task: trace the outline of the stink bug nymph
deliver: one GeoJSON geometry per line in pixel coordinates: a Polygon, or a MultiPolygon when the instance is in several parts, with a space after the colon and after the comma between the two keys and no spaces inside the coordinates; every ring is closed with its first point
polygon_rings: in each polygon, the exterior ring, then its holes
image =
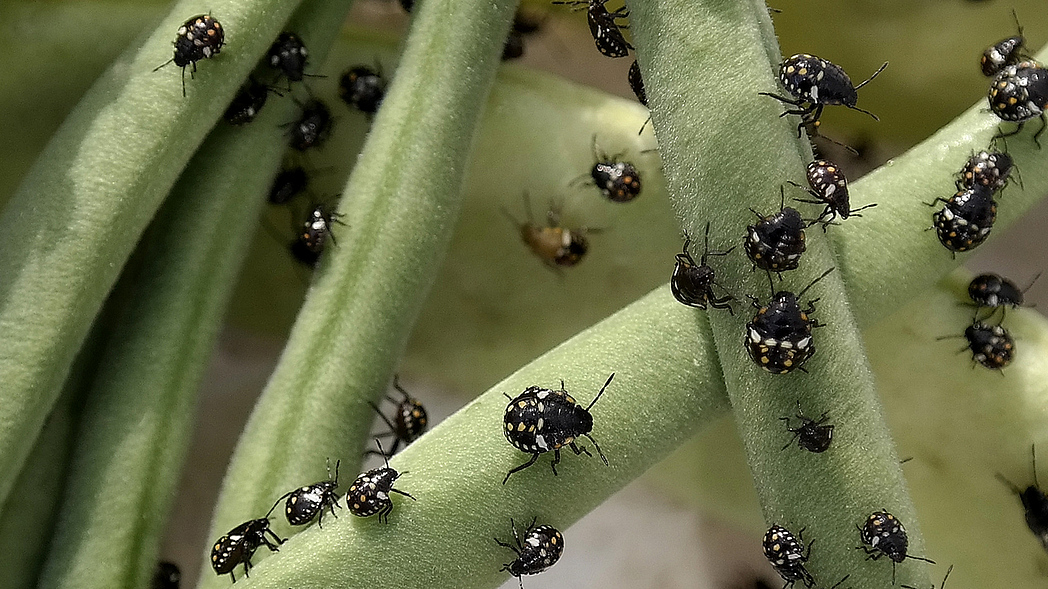
{"type": "Polygon", "coordinates": [[[978,363],[991,370],[1000,370],[1009,365],[1013,358],[1015,351],[1014,341],[1008,332],[1000,325],[992,325],[976,321],[965,329],[964,336],[968,343],[967,347],[961,349],[958,353],[963,352],[967,349],[971,350],[973,363],[978,363]]]}
{"type": "Polygon", "coordinates": [[[769,304],[763,307],[756,297],[750,297],[758,312],[746,326],[745,344],[751,359],[763,369],[774,374],[785,374],[799,368],[804,372],[803,364],[816,352],[811,329],[823,326],[809,316],[815,311],[814,304],[818,299],[809,300],[807,309],[802,310],[798,301],[813,285],[833,271],[833,267],[814,280],[796,295],[787,291],[774,292],[769,304]]]}
{"type": "Polygon", "coordinates": [[[850,216],[860,216],[857,212],[876,206],[876,202],[856,209],[850,208],[847,180],[842,170],[833,162],[822,159],[817,159],[807,164],[806,175],[809,187],[804,187],[792,181],[787,182],[806,191],[817,200],[808,200],[796,199],[801,202],[825,205],[825,209],[812,223],[821,222],[824,230],[838,216],[845,220],[850,216]]]}
{"type": "Polygon", "coordinates": [[[784,206],[784,189],[780,186],[781,202],[779,212],[765,217],[753,209],[749,209],[760,219],[755,225],[748,226],[744,246],[746,252],[754,267],[769,271],[780,272],[797,269],[801,255],[806,249],[804,228],[805,224],[800,215],[795,209],[784,206]]]}
{"type": "Polygon", "coordinates": [[[277,551],[284,540],[278,537],[270,528],[269,514],[265,517],[248,521],[236,527],[222,537],[214,544],[211,554],[211,563],[217,575],[229,573],[234,582],[236,581],[233,569],[239,564],[243,564],[245,577],[251,566],[250,560],[253,554],[259,546],[265,545],[272,551],[277,551]],[[268,539],[267,534],[275,540],[275,544],[268,539]]]}
{"type": "Polygon", "coordinates": [[[1025,292],[1030,289],[1039,277],[1039,272],[1027,287],[1021,290],[1015,283],[994,273],[984,273],[973,278],[968,287],[969,298],[980,308],[989,306],[992,310],[988,318],[993,316],[998,308],[1002,309],[1002,318],[1004,312],[1009,306],[1015,309],[1023,306],[1025,292]]]}
{"type": "Polygon", "coordinates": [[[522,576],[536,574],[544,571],[556,563],[562,555],[564,543],[562,534],[555,528],[549,525],[535,525],[536,517],[525,531],[522,540],[518,534],[513,520],[511,517],[511,528],[514,540],[514,544],[507,543],[494,539],[499,546],[511,549],[517,554],[517,558],[511,562],[504,564],[500,571],[507,571],[511,575],[518,578],[521,589],[523,589],[522,576]]]}
{"type": "Polygon", "coordinates": [[[991,232],[996,219],[996,203],[993,199],[993,194],[990,188],[981,184],[974,185],[959,191],[949,199],[939,198],[932,202],[945,201],[943,208],[933,214],[933,226],[941,243],[952,253],[969,251],[982,244],[991,232]]]}
{"type": "Polygon", "coordinates": [[[647,106],[647,100],[646,93],[638,62],[634,60],[629,69],[628,74],[628,82],[632,91],[633,91],[638,100],[642,105],[647,106]]]}
{"type": "Polygon", "coordinates": [[[340,79],[339,86],[339,96],[349,106],[367,114],[372,114],[376,113],[384,97],[387,84],[380,73],[369,67],[361,65],[352,67],[344,72],[340,79]]]}
{"type": "Polygon", "coordinates": [[[786,423],[787,430],[794,435],[789,442],[782,447],[783,451],[796,441],[798,446],[813,453],[821,453],[826,451],[830,446],[835,425],[824,425],[828,418],[828,412],[823,413],[817,421],[805,416],[802,411],[800,402],[798,399],[796,418],[800,420],[801,425],[795,428],[790,426],[792,418],[788,416],[778,418],[786,423]]]}
{"type": "Polygon", "coordinates": [[[1034,484],[1023,489],[1007,480],[1004,476],[998,473],[996,477],[1013,491],[1019,497],[1025,512],[1025,519],[1028,527],[1045,549],[1048,550],[1048,495],[1041,489],[1037,480],[1035,446],[1031,445],[1031,452],[1034,477],[1034,484]]]}
{"type": "Polygon", "coordinates": [[[590,440],[604,464],[608,466],[608,461],[591,435],[593,419],[589,411],[602,395],[614,377],[613,372],[588,406],[584,408],[565,390],[563,380],[560,390],[545,389],[538,386],[529,386],[520,395],[511,399],[505,411],[503,432],[510,443],[518,449],[533,455],[527,462],[508,471],[502,484],[507,482],[510,475],[533,465],[541,454],[552,450],[555,454],[550,467],[557,476],[556,466],[560,461],[560,449],[566,445],[577,455],[582,453],[592,456],[585,447],[577,445],[577,438],[584,436],[590,440]]]}
{"type": "MultiPolygon", "coordinates": [[[[398,478],[407,472],[400,473],[389,467],[387,459],[384,467],[374,469],[359,475],[346,493],[346,502],[349,510],[354,516],[367,517],[378,513],[380,522],[384,520],[388,524],[388,517],[393,509],[390,493],[396,493],[417,500],[412,495],[392,487],[398,478]]],[[[380,453],[385,457],[380,441],[376,439],[375,441],[380,453]]]]}
{"type": "Polygon", "coordinates": [[[895,566],[907,558],[935,564],[932,560],[907,554],[908,544],[908,536],[901,522],[890,513],[883,510],[872,513],[866,520],[863,526],[858,527],[863,546],[856,547],[866,552],[868,560],[876,560],[886,555],[892,562],[892,570],[893,586],[895,583],[895,566]]]}
{"type": "Polygon", "coordinates": [[[507,210],[503,209],[503,214],[517,227],[522,240],[534,254],[546,265],[555,270],[562,266],[574,266],[580,262],[588,250],[587,232],[596,232],[596,230],[584,228],[571,229],[560,226],[558,209],[551,205],[547,213],[547,226],[543,227],[537,225],[533,222],[529,195],[525,191],[524,198],[527,222],[518,222],[507,210]]]}
{"type": "Polygon", "coordinates": [[[290,125],[290,146],[299,151],[304,151],[318,146],[324,142],[330,134],[332,125],[332,118],[329,110],[323,102],[314,99],[307,102],[302,108],[302,113],[299,119],[290,125]]]}
{"type": "Polygon", "coordinates": [[[335,476],[331,478],[330,464],[328,462],[328,480],[322,481],[301,487],[282,496],[277,500],[277,504],[286,499],[285,504],[285,515],[291,525],[304,525],[317,518],[318,526],[322,527],[322,516],[325,507],[329,509],[333,517],[337,517],[333,508],[338,505],[339,496],[335,493],[338,486],[338,476],[340,461],[336,461],[335,476]]]}
{"type": "Polygon", "coordinates": [[[268,62],[269,66],[280,71],[283,76],[287,78],[289,83],[301,81],[304,75],[304,71],[308,60],[308,51],[301,39],[293,32],[281,32],[276,40],[270,48],[268,55],[268,62]]]}
{"type": "Polygon", "coordinates": [[[708,241],[710,226],[709,222],[705,226],[704,241],[704,252],[697,265],[687,249],[692,239],[686,234],[682,253],[676,254],[676,263],[671,278],[671,292],[677,301],[685,305],[705,310],[709,306],[720,309],[727,309],[731,315],[735,314],[728,301],[735,299],[729,293],[719,299],[713,291],[713,285],[726,290],[716,282],[714,270],[707,264],[708,256],[725,256],[735,249],[734,247],[724,251],[710,251],[708,241]]]}
{"type": "Polygon", "coordinates": [[[814,579],[804,566],[810,555],[811,541],[807,548],[787,529],[778,525],[773,525],[766,533],[762,543],[764,554],[774,568],[786,583],[784,588],[791,587],[800,580],[808,589],[815,585],[814,579]]]}
{"type": "Polygon", "coordinates": [[[1037,61],[1023,61],[1013,65],[1006,66],[995,76],[988,92],[988,100],[991,111],[1003,120],[1017,123],[1017,128],[1009,133],[999,133],[997,137],[1007,137],[1019,133],[1027,121],[1037,118],[1041,118],[1042,126],[1033,136],[1034,142],[1040,147],[1039,137],[1048,125],[1044,112],[1048,105],[1048,71],[1037,61]]]}
{"type": "Polygon", "coordinates": [[[552,3],[578,7],[574,10],[586,9],[588,24],[598,50],[605,56],[613,58],[627,57],[629,50],[634,48],[625,39],[620,29],[626,27],[615,23],[616,19],[626,18],[629,14],[625,7],[610,13],[605,6],[609,0],[579,0],[561,1],[557,0],[552,3]]]}
{"type": "Polygon", "coordinates": [[[824,59],[808,54],[796,54],[786,59],[780,64],[779,77],[781,84],[793,98],[789,98],[766,92],[758,93],[797,107],[786,111],[779,116],[790,114],[801,115],[801,122],[798,126],[798,137],[804,126],[819,120],[824,107],[828,105],[839,105],[868,114],[875,120],[880,120],[873,113],[857,107],[857,90],[876,78],[887,66],[887,61],[867,79],[857,86],[853,86],[851,80],[841,67],[824,59]]]}
{"type": "Polygon", "coordinates": [[[993,76],[1000,72],[1004,67],[1018,63],[1027,57],[1025,53],[1025,39],[1023,35],[1023,29],[1019,22],[1014,9],[1012,13],[1019,34],[1001,40],[985,50],[981,58],[980,63],[983,75],[989,77],[993,76]]]}
{"type": "Polygon", "coordinates": [[[200,60],[210,58],[219,53],[224,43],[224,31],[222,25],[215,19],[208,14],[195,16],[186,21],[178,30],[174,43],[174,57],[153,70],[154,72],[172,62],[182,69],[182,86],[183,96],[186,96],[184,77],[186,67],[192,67],[191,74],[191,79],[196,71],[196,62],[200,60]]]}
{"type": "Polygon", "coordinates": [[[297,237],[290,245],[290,251],[297,260],[310,267],[315,266],[326,245],[329,238],[333,243],[337,243],[331,229],[333,223],[340,223],[341,214],[330,211],[326,205],[318,204],[312,208],[297,237]]]}
{"type": "Polygon", "coordinates": [[[270,89],[265,85],[250,77],[247,82],[243,84],[231,102],[224,114],[224,119],[229,123],[235,125],[242,125],[252,122],[266,103],[270,89]]]}
{"type": "Polygon", "coordinates": [[[956,183],[958,190],[963,190],[978,184],[989,188],[993,193],[1005,188],[1014,164],[1011,156],[1003,152],[991,152],[984,150],[973,155],[968,159],[960,172],[956,183]]]}
{"type": "MultiPolygon", "coordinates": [[[[423,434],[428,424],[428,417],[424,406],[416,399],[410,396],[399,384],[398,376],[394,376],[393,387],[404,396],[400,401],[386,395],[386,399],[395,405],[394,413],[391,419],[385,415],[377,405],[370,403],[372,407],[386,425],[390,428],[388,432],[382,433],[378,437],[393,436],[393,442],[387,456],[391,456],[396,453],[401,444],[407,446],[423,434]]],[[[367,454],[376,453],[372,449],[367,454]]]]}
{"type": "Polygon", "coordinates": [[[636,167],[629,162],[621,161],[621,155],[608,156],[598,149],[595,135],[594,134],[592,145],[593,154],[596,161],[591,169],[590,174],[593,182],[605,197],[613,202],[623,203],[632,201],[638,196],[641,190],[641,181],[636,167]]]}
{"type": "MultiPolygon", "coordinates": [[[[645,87],[637,59],[634,61],[628,71],[628,82],[631,89],[641,104],[646,107],[648,106],[645,87]]],[[[642,134],[644,129],[651,120],[651,115],[649,115],[638,132],[638,135],[642,134]]]]}

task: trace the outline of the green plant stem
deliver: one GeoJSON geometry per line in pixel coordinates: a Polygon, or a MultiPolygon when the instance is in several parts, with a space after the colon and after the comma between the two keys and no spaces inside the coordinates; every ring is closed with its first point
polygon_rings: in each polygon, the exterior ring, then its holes
{"type": "Polygon", "coordinates": [[[140,235],[178,175],[242,81],[271,43],[297,2],[277,0],[217,0],[208,7],[225,26],[227,46],[216,58],[200,63],[194,80],[187,80],[187,97],[183,98],[179,69],[172,65],[153,73],[153,68],[171,58],[174,33],[188,17],[203,12],[197,2],[180,2],[139,47],[128,50],[95,84],[58,131],[0,217],[0,331],[3,335],[0,380],[6,384],[0,392],[0,500],[6,497],[69,370],[70,365],[94,317],[140,235]]]}
{"type": "Polygon", "coordinates": [[[514,555],[491,540],[509,537],[509,518],[530,523],[532,516],[563,530],[728,409],[705,318],[678,304],[664,286],[554,349],[489,390],[394,457],[389,464],[403,474],[395,487],[416,496],[417,502],[396,495],[388,524],[338,511],[338,518],[325,518],[323,530],[313,526],[290,539],[279,551],[253,568],[249,579],[237,579],[245,588],[291,586],[302,589],[450,587],[493,587],[508,577],[498,569],[514,555]],[[556,476],[549,470],[550,455],[501,484],[506,472],[529,458],[509,444],[502,433],[506,394],[514,396],[528,386],[560,387],[560,379],[580,403],[589,403],[612,371],[617,375],[592,411],[595,423],[592,434],[610,462],[605,467],[597,457],[575,456],[566,450],[556,476]]]}
{"type": "MultiPolygon", "coordinates": [[[[271,101],[252,124],[236,127],[221,123],[191,161],[146,235],[139,255],[117,287],[127,290],[128,305],[120,315],[84,409],[62,507],[40,586],[108,589],[146,587],[155,568],[158,545],[176,489],[190,435],[196,394],[210,354],[273,175],[287,146],[282,122],[294,118],[295,103],[286,99],[271,101]]],[[[287,25],[307,42],[313,60],[323,60],[349,8],[349,2],[313,0],[306,2],[287,25]]]]}
{"type": "MultiPolygon", "coordinates": [[[[912,554],[924,554],[914,508],[906,490],[889,429],[883,417],[857,325],[849,310],[840,274],[825,277],[806,298],[820,298],[818,318],[827,324],[813,336],[818,353],[803,371],[774,376],[757,366],[744,350],[745,322],[752,311],[740,303],[738,316],[711,313],[711,323],[736,423],[742,439],[766,521],[818,540],[807,567],[820,585],[831,585],[850,573],[852,587],[882,587],[895,576],[885,562],[866,562],[855,548],[859,540],[855,527],[877,508],[888,508],[908,526],[912,554]],[[796,413],[798,403],[814,417],[828,411],[837,422],[837,440],[827,453],[816,455],[794,447],[783,450],[781,417],[796,413]]],[[[765,4],[761,1],[688,3],[678,0],[656,0],[631,4],[635,43],[652,76],[647,86],[666,170],[670,197],[690,234],[699,235],[708,218],[713,220],[714,247],[736,242],[753,218],[748,205],[767,214],[779,205],[779,188],[787,178],[800,177],[811,156],[809,146],[796,138],[796,121],[778,118],[784,105],[760,95],[758,91],[779,92],[776,76],[780,52],[771,49],[774,34],[765,4]]],[[[787,273],[783,284],[774,289],[796,291],[836,263],[828,242],[817,230],[811,230],[800,271],[787,273]]],[[[738,293],[760,293],[766,303],[770,294],[762,273],[750,274],[750,262],[739,253],[718,265],[738,293]]],[[[915,586],[927,583],[928,576],[910,561],[900,565],[898,580],[915,586]]]]}
{"type": "MultiPolygon", "coordinates": [[[[264,515],[277,497],[294,487],[323,479],[321,457],[341,458],[346,473],[356,468],[374,414],[367,401],[378,400],[385,390],[424,299],[442,262],[460,206],[463,177],[479,117],[498,67],[501,50],[516,4],[512,1],[451,0],[447,2],[423,2],[416,10],[402,59],[353,172],[346,185],[339,211],[343,225],[336,228],[338,245],[327,250],[280,362],[255,408],[235,451],[211,524],[214,539],[244,521],[264,515]]],[[[202,586],[226,587],[229,579],[219,578],[205,565],[202,586]]]]}
{"type": "Polygon", "coordinates": [[[45,422],[26,463],[15,482],[12,491],[0,514],[0,585],[6,589],[35,589],[51,541],[63,490],[76,422],[75,396],[67,390],[62,393],[45,422]]]}

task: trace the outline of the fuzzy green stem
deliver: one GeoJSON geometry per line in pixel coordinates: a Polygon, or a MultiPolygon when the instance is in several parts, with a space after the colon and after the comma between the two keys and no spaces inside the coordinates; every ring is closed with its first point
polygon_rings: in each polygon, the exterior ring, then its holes
{"type": "MultiPolygon", "coordinates": [[[[130,300],[111,339],[82,418],[65,498],[40,587],[131,588],[145,586],[154,570],[159,540],[177,485],[190,432],[196,393],[262,205],[269,181],[286,148],[282,122],[294,117],[295,106],[289,99],[270,103],[251,124],[239,128],[221,124],[191,161],[142,243],[142,256],[119,285],[131,291],[130,300]]],[[[311,48],[315,59],[322,59],[348,8],[347,2],[311,2],[289,24],[311,48]]]]}
{"type": "Polygon", "coordinates": [[[676,303],[665,286],[554,349],[489,390],[394,457],[389,464],[403,474],[395,487],[416,496],[417,501],[394,495],[395,507],[388,524],[338,511],[338,519],[326,518],[322,529],[313,526],[287,541],[278,553],[263,560],[243,582],[245,588],[286,586],[339,589],[355,587],[400,588],[447,586],[467,588],[493,587],[508,577],[498,569],[514,555],[494,543],[492,537],[509,538],[509,518],[528,523],[534,518],[563,530],[728,409],[705,318],[676,303]],[[592,434],[610,462],[605,467],[598,457],[574,456],[566,449],[556,477],[549,469],[549,454],[502,485],[504,474],[529,458],[508,443],[502,432],[507,395],[514,396],[530,385],[559,388],[561,379],[579,402],[588,404],[612,371],[617,375],[592,411],[595,423],[592,434]]]}
{"type": "Polygon", "coordinates": [[[94,317],[140,235],[178,175],[238,87],[276,35],[297,2],[277,0],[217,0],[208,7],[225,26],[227,47],[216,58],[200,63],[194,80],[187,80],[187,97],[183,98],[179,67],[151,71],[172,56],[172,38],[186,19],[202,11],[197,2],[181,1],[140,46],[128,50],[95,84],[58,131],[0,217],[0,329],[3,336],[0,379],[5,385],[0,393],[0,500],[6,497],[59,390],[94,317]]]}
{"type": "MultiPolygon", "coordinates": [[[[771,375],[755,364],[745,350],[747,307],[736,316],[711,313],[711,324],[736,420],[766,520],[818,541],[807,567],[820,585],[831,585],[850,573],[852,587],[883,587],[894,575],[884,562],[863,562],[855,527],[877,508],[888,508],[909,527],[912,554],[924,553],[912,502],[908,497],[888,427],[884,420],[858,330],[843,291],[840,273],[824,278],[806,298],[820,298],[818,318],[827,324],[814,334],[818,354],[801,370],[785,375],[771,375]],[[816,455],[794,447],[783,450],[781,417],[796,413],[798,401],[811,416],[829,412],[837,423],[837,437],[829,452],[816,455]]],[[[754,217],[747,206],[768,214],[779,206],[779,188],[787,178],[803,178],[804,166],[811,157],[809,146],[796,137],[796,121],[779,118],[783,105],[757,92],[780,92],[776,78],[779,56],[766,6],[762,1],[711,1],[698,4],[673,0],[656,0],[631,4],[636,46],[652,74],[648,87],[656,130],[660,138],[670,196],[691,235],[700,233],[707,219],[716,218],[712,233],[715,248],[736,241],[754,217]]],[[[797,291],[836,263],[826,238],[812,229],[800,271],[787,273],[775,290],[797,291]]],[[[759,298],[767,302],[768,286],[762,273],[750,274],[750,262],[740,253],[725,258],[718,269],[737,293],[764,293],[759,298]]],[[[909,561],[899,566],[899,581],[914,585],[927,583],[927,575],[909,561]]]]}
{"type": "MultiPolygon", "coordinates": [[[[502,47],[516,4],[513,0],[453,0],[446,2],[423,2],[416,9],[404,54],[354,170],[345,187],[339,211],[342,225],[334,227],[339,245],[328,248],[280,362],[254,410],[231,461],[211,525],[214,539],[246,520],[263,516],[277,497],[296,486],[322,480],[322,457],[340,458],[346,472],[356,467],[374,414],[367,401],[378,400],[386,388],[418,312],[439,268],[460,208],[463,177],[479,118],[498,66],[502,47]]],[[[205,569],[202,586],[226,587],[228,581],[205,569]]]]}

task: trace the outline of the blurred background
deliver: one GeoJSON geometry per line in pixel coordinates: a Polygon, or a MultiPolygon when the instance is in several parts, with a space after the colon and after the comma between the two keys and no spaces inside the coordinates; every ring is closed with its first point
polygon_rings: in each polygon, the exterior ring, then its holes
{"type": "MultiPolygon", "coordinates": [[[[668,280],[681,239],[662,192],[656,155],[642,153],[656,146],[651,130],[635,135],[647,113],[637,103],[626,81],[631,59],[609,59],[596,52],[582,11],[529,0],[521,11],[540,28],[525,38],[523,57],[506,64],[502,78],[510,84],[520,67],[541,70],[623,98],[602,106],[607,130],[596,137],[602,151],[631,158],[646,175],[643,196],[625,208],[594,197],[594,189],[569,185],[592,166],[591,135],[563,137],[553,119],[536,117],[530,132],[508,145],[491,120],[514,115],[494,95],[479,140],[460,227],[399,370],[402,384],[428,407],[432,425],[528,361],[668,280]],[[602,228],[585,263],[558,275],[530,256],[501,211],[524,218],[521,188],[529,189],[537,218],[549,199],[563,200],[566,223],[602,228]],[[519,167],[520,154],[567,162],[573,171],[535,176],[519,167]],[[523,295],[521,285],[540,283],[543,296],[523,295]],[[462,276],[491,276],[480,284],[462,276]]],[[[988,45],[1015,33],[1014,8],[1032,51],[1048,42],[1044,0],[1011,2],[948,0],[791,1],[772,4],[783,12],[773,15],[783,54],[813,53],[841,65],[857,83],[887,60],[890,68],[860,91],[859,106],[879,115],[880,123],[852,110],[827,109],[821,132],[858,150],[858,157],[824,140],[817,145],[854,180],[917,143],[973,104],[984,100],[988,83],[979,71],[979,56],[988,45]]],[[[759,540],[764,528],[732,424],[728,421],[700,437],[724,441],[714,456],[700,440],[687,445],[567,531],[564,563],[524,582],[529,588],[562,587],[750,588],[763,579],[771,587],[780,582],[761,554],[759,540]],[[652,508],[642,513],[632,508],[641,499],[652,508]]],[[[202,391],[195,436],[161,556],[182,566],[185,587],[192,586],[203,554],[212,505],[236,439],[281,350],[310,277],[268,229],[291,227],[293,214],[273,208],[262,222],[202,391]]],[[[96,77],[127,45],[152,28],[167,9],[167,2],[31,2],[9,0],[0,6],[0,201],[6,201],[55,129],[96,77]]],[[[397,42],[410,26],[407,15],[395,0],[357,0],[347,23],[346,33],[326,64],[311,67],[329,77],[310,80],[311,91],[334,102],[338,75],[351,64],[379,64],[386,73],[394,73],[397,42]]],[[[1047,264],[1048,205],[1042,204],[964,261],[974,271],[993,270],[1025,287],[1047,264]]],[[[344,155],[359,152],[369,119],[340,107],[332,143],[310,158],[311,167],[329,170],[318,175],[314,194],[321,198],[338,193],[351,166],[344,155]]],[[[1048,281],[1040,281],[1026,293],[1029,304],[1048,308],[1048,281]]],[[[538,98],[541,108],[557,109],[557,100],[538,98]]]]}

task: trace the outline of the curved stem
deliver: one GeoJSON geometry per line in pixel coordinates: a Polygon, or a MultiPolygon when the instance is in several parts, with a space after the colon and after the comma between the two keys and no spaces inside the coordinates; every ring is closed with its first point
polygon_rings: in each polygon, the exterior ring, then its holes
{"type": "MultiPolygon", "coordinates": [[[[748,356],[744,344],[748,311],[734,317],[712,312],[711,323],[735,417],[767,522],[784,526],[818,541],[808,567],[820,585],[831,585],[849,573],[854,587],[883,587],[893,574],[882,562],[864,562],[854,549],[859,540],[855,527],[877,508],[888,508],[908,526],[912,554],[924,554],[912,502],[908,496],[887,424],[884,420],[858,330],[839,273],[824,278],[807,298],[819,298],[818,319],[827,325],[813,335],[818,352],[805,367],[808,371],[775,376],[761,369],[748,356]],[[828,412],[837,421],[837,436],[828,452],[814,455],[791,447],[783,452],[780,417],[795,413],[798,400],[810,416],[828,412]]],[[[809,146],[796,137],[796,120],[779,118],[783,106],[757,92],[779,92],[776,76],[780,53],[769,50],[774,38],[765,4],[759,1],[689,3],[678,0],[651,0],[631,4],[635,41],[644,66],[653,71],[648,85],[655,128],[660,137],[670,197],[690,234],[698,234],[707,219],[714,218],[713,243],[726,244],[737,241],[753,218],[748,206],[767,213],[779,207],[779,188],[788,179],[803,180],[804,166],[811,157],[809,146]]],[[[836,263],[826,238],[813,229],[799,271],[787,273],[775,290],[798,291],[836,263]]],[[[740,255],[725,258],[719,268],[738,292],[756,293],[765,302],[770,293],[763,273],[750,273],[750,262],[740,255]]],[[[899,567],[899,581],[914,585],[926,584],[928,577],[908,560],[899,567]]]]}
{"type": "MultiPolygon", "coordinates": [[[[416,9],[403,57],[345,190],[339,210],[345,227],[338,227],[338,246],[327,250],[280,362],[254,410],[233,457],[213,518],[211,536],[216,538],[240,523],[266,513],[274,499],[290,489],[322,478],[320,457],[340,457],[347,472],[357,465],[374,414],[367,402],[377,400],[386,388],[418,312],[442,261],[459,210],[463,176],[479,117],[499,63],[502,45],[516,4],[512,1],[452,0],[448,2],[423,2],[416,9]]],[[[229,579],[216,577],[206,564],[201,586],[226,587],[229,579]]]]}
{"type": "MultiPolygon", "coordinates": [[[[507,537],[510,518],[528,522],[533,517],[563,530],[727,410],[727,402],[705,318],[676,302],[664,286],[552,350],[489,390],[391,459],[390,466],[403,474],[395,486],[417,498],[416,502],[393,496],[394,509],[388,524],[338,511],[338,518],[325,519],[323,529],[311,525],[252,568],[250,578],[237,580],[246,587],[311,586],[339,589],[380,584],[385,587],[494,587],[508,576],[498,568],[514,556],[494,543],[492,537],[507,537]],[[507,394],[513,397],[530,385],[559,388],[561,379],[578,402],[588,404],[612,371],[616,376],[592,411],[594,425],[592,433],[610,463],[605,467],[598,457],[564,455],[555,477],[549,468],[549,454],[501,484],[506,473],[529,458],[507,442],[502,431],[507,394]]],[[[343,488],[353,483],[347,475],[343,488]]]]}
{"type": "Polygon", "coordinates": [[[257,60],[264,53],[297,2],[277,0],[217,0],[209,7],[226,28],[227,47],[216,57],[200,65],[183,98],[179,68],[171,66],[153,73],[155,66],[171,58],[174,33],[190,16],[200,13],[197,2],[181,1],[140,46],[128,50],[94,85],[53,138],[0,217],[0,346],[0,380],[6,384],[0,392],[0,501],[6,497],[59,390],[94,317],[139,237],[178,175],[257,60]]]}

